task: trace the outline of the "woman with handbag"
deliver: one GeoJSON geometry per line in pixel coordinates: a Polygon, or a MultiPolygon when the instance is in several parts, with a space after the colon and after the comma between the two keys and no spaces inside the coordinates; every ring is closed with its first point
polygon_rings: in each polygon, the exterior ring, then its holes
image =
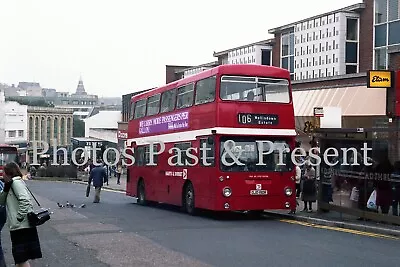
{"type": "Polygon", "coordinates": [[[29,260],[42,258],[40,243],[36,227],[31,226],[28,219],[28,213],[33,212],[33,207],[29,193],[29,191],[22,179],[22,174],[17,163],[10,162],[4,168],[4,179],[5,183],[3,191],[0,194],[0,205],[5,205],[7,208],[7,214],[12,244],[12,252],[15,263],[17,267],[30,267],[29,260]]]}

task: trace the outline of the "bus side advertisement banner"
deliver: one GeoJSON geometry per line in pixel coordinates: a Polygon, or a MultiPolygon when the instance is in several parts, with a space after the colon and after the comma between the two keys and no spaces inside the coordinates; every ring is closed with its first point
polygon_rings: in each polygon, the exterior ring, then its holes
{"type": "Polygon", "coordinates": [[[139,121],[139,134],[151,134],[168,131],[180,129],[184,129],[189,127],[189,111],[184,111],[186,112],[181,112],[158,117],[151,119],[139,121]]]}

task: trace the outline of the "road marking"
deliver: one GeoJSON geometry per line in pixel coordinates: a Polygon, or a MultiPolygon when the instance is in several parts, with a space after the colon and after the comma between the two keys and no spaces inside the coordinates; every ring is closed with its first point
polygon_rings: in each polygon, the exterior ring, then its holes
{"type": "Polygon", "coordinates": [[[121,193],[122,194],[126,194],[126,192],[112,189],[104,188],[102,188],[102,190],[110,192],[121,193]]]}
{"type": "Polygon", "coordinates": [[[294,220],[282,219],[278,221],[292,224],[296,224],[308,227],[318,228],[323,229],[336,231],[348,233],[352,234],[365,236],[377,238],[382,238],[386,239],[399,240],[400,238],[393,236],[373,233],[361,231],[336,227],[320,225],[304,222],[296,221],[294,220]]]}
{"type": "MultiPolygon", "coordinates": [[[[103,187],[102,190],[103,191],[113,192],[117,193],[126,194],[126,192],[125,191],[121,191],[116,189],[112,189],[103,187]]],[[[73,181],[72,183],[75,184],[79,184],[88,186],[87,185],[87,183],[85,183],[73,181]]]]}

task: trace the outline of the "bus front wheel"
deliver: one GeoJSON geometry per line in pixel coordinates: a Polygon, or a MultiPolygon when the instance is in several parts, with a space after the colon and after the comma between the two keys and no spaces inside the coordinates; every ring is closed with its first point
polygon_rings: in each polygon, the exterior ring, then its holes
{"type": "Polygon", "coordinates": [[[189,182],[185,187],[184,192],[184,208],[187,213],[191,215],[194,215],[195,213],[195,198],[194,189],[192,183],[189,182]]]}
{"type": "Polygon", "coordinates": [[[137,197],[137,203],[140,205],[144,205],[146,204],[145,189],[145,185],[143,180],[140,180],[139,184],[138,182],[138,187],[137,192],[138,190],[137,197]]]}

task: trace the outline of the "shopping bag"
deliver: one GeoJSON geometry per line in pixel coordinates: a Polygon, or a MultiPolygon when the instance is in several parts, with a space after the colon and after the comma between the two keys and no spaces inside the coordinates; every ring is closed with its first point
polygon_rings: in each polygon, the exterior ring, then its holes
{"type": "Polygon", "coordinates": [[[86,197],[89,197],[90,191],[90,185],[89,183],[86,189],[86,197]]]}
{"type": "Polygon", "coordinates": [[[359,189],[358,191],[357,187],[353,187],[352,192],[351,190],[350,200],[357,202],[358,202],[359,198],[359,189]]]}
{"type": "Polygon", "coordinates": [[[377,209],[376,200],[376,196],[377,194],[375,189],[371,194],[368,200],[367,204],[367,208],[376,210],[377,209]]]}

